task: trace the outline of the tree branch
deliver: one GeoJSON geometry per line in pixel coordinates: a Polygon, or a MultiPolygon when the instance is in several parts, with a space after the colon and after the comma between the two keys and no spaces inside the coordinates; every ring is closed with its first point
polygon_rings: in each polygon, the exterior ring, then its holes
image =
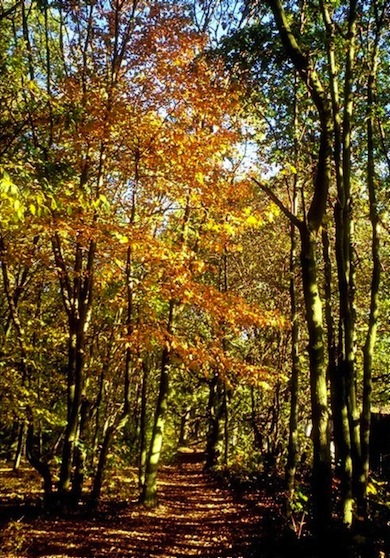
{"type": "Polygon", "coordinates": [[[299,220],[283,203],[270,188],[253,177],[251,179],[254,183],[260,187],[277,206],[290,221],[294,225],[300,230],[304,225],[303,221],[299,220]]]}

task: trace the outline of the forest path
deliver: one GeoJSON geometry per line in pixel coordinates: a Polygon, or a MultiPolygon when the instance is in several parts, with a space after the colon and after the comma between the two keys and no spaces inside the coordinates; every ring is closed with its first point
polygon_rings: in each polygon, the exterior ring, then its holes
{"type": "Polygon", "coordinates": [[[40,517],[30,520],[26,518],[20,526],[19,535],[24,542],[17,554],[12,553],[2,556],[61,558],[178,558],[196,556],[204,558],[265,558],[278,556],[270,551],[274,534],[277,539],[277,511],[263,493],[245,492],[238,494],[203,472],[202,463],[192,460],[183,460],[172,466],[162,466],[159,473],[159,507],[149,510],[137,504],[136,500],[120,504],[106,504],[96,517],[78,516],[63,518],[40,517]]]}

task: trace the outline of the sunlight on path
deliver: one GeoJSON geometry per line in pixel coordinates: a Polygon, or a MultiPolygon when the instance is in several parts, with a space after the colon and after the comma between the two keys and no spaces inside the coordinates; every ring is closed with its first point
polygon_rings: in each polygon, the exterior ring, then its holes
{"type": "Polygon", "coordinates": [[[159,506],[152,511],[139,506],[135,500],[125,505],[117,505],[118,509],[111,508],[99,515],[97,519],[89,517],[82,518],[78,517],[63,519],[39,518],[26,525],[27,548],[25,553],[12,556],[20,558],[33,556],[51,558],[179,558],[195,556],[206,558],[267,558],[269,554],[260,552],[259,542],[263,521],[261,503],[255,499],[249,500],[239,499],[227,488],[222,488],[207,475],[202,472],[202,463],[184,463],[177,466],[161,467],[159,479],[159,506]]]}

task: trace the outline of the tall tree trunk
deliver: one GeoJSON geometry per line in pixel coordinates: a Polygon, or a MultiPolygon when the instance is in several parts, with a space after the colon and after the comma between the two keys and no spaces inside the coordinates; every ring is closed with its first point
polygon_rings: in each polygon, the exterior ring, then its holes
{"type": "Polygon", "coordinates": [[[103,478],[110,447],[113,437],[115,433],[115,424],[109,424],[104,430],[103,440],[99,456],[98,464],[94,480],[90,498],[90,504],[92,508],[97,507],[100,497],[103,484],[103,478]]]}
{"type": "Polygon", "coordinates": [[[80,323],[74,323],[71,319],[70,328],[68,358],[68,414],[64,437],[62,456],[58,486],[59,499],[63,504],[70,504],[68,496],[71,490],[73,462],[75,449],[78,442],[81,414],[82,398],[84,387],[84,336],[82,331],[80,331],[80,323]]]}
{"type": "Polygon", "coordinates": [[[76,505],[79,501],[81,499],[85,473],[85,465],[87,450],[86,444],[87,442],[87,432],[90,419],[90,405],[86,399],[84,398],[81,405],[78,438],[78,442],[74,452],[74,469],[72,487],[72,500],[76,505]]]}
{"type": "Polygon", "coordinates": [[[353,68],[355,61],[355,51],[357,7],[357,0],[350,0],[350,6],[348,36],[348,47],[345,72],[343,119],[343,150],[342,154],[343,168],[343,190],[339,192],[338,198],[342,205],[340,213],[341,220],[336,221],[336,234],[338,227],[341,228],[339,241],[335,248],[339,247],[340,254],[337,259],[339,267],[340,325],[340,333],[341,375],[345,379],[346,401],[349,425],[352,471],[352,491],[353,497],[350,508],[346,504],[344,519],[345,525],[351,525],[353,520],[352,502],[358,490],[359,480],[361,473],[361,456],[359,422],[359,413],[356,395],[355,358],[355,324],[356,320],[355,299],[355,267],[353,259],[353,239],[352,235],[353,227],[351,183],[351,143],[353,100],[353,68]]]}
{"type": "Polygon", "coordinates": [[[300,370],[299,359],[299,324],[297,306],[296,279],[295,280],[296,268],[296,234],[294,225],[291,223],[290,237],[291,241],[290,256],[290,293],[291,315],[291,352],[292,362],[290,382],[290,405],[289,428],[288,454],[285,474],[286,486],[288,493],[288,499],[290,503],[294,495],[296,470],[298,454],[298,411],[299,377],[300,370]]]}
{"type": "Polygon", "coordinates": [[[341,404],[341,389],[336,388],[338,376],[337,361],[337,347],[335,326],[335,322],[332,305],[332,286],[333,282],[332,271],[332,262],[331,258],[329,237],[327,227],[323,227],[322,232],[323,262],[324,260],[324,285],[325,307],[325,314],[327,333],[328,374],[328,379],[330,383],[330,392],[332,415],[336,471],[338,467],[340,459],[339,451],[343,440],[342,425],[340,421],[341,415],[338,411],[341,404]]]}
{"type": "MultiPolygon", "coordinates": [[[[288,452],[285,473],[285,478],[288,495],[287,508],[290,514],[292,501],[294,496],[296,471],[298,456],[298,407],[299,385],[300,366],[299,361],[299,318],[297,306],[297,288],[296,284],[297,262],[297,232],[294,224],[290,222],[290,258],[289,267],[290,277],[289,288],[291,311],[291,365],[290,390],[290,406],[288,452]]],[[[298,90],[298,76],[295,70],[294,81],[294,98],[293,111],[294,133],[294,163],[296,170],[299,165],[299,133],[298,90]]],[[[291,211],[293,215],[297,215],[298,205],[298,175],[296,172],[294,179],[292,197],[291,211]]]]}
{"type": "MultiPolygon", "coordinates": [[[[162,448],[165,422],[168,405],[169,387],[169,375],[170,351],[167,344],[162,351],[160,382],[158,399],[155,413],[154,424],[146,465],[145,480],[140,498],[140,502],[147,507],[155,507],[157,504],[157,474],[162,448]]],[[[172,334],[174,311],[175,302],[171,299],[169,307],[169,313],[167,327],[168,334],[172,334]]]]}
{"type": "Polygon", "coordinates": [[[27,430],[26,443],[26,455],[30,464],[43,478],[44,498],[44,507],[49,510],[53,502],[53,486],[51,470],[48,460],[50,455],[46,456],[46,459],[42,458],[40,451],[35,449],[34,436],[34,427],[31,420],[27,430]]]}
{"type": "Polygon", "coordinates": [[[178,441],[178,447],[184,446],[188,443],[189,427],[189,421],[191,414],[192,407],[188,406],[183,409],[180,415],[180,425],[178,441]]]}
{"type": "Polygon", "coordinates": [[[363,402],[361,420],[362,473],[361,488],[358,500],[358,509],[363,516],[367,516],[367,488],[369,472],[369,448],[371,416],[372,368],[378,321],[379,305],[379,293],[381,269],[379,225],[379,217],[376,190],[377,186],[376,181],[374,150],[375,93],[378,64],[378,45],[383,25],[385,6],[382,11],[380,15],[375,1],[374,6],[377,27],[372,53],[371,66],[367,86],[367,116],[366,120],[367,132],[367,183],[369,195],[370,217],[372,228],[371,253],[373,262],[372,267],[369,320],[365,343],[363,351],[364,361],[363,396],[363,402]]]}
{"type": "Polygon", "coordinates": [[[313,469],[312,476],[313,510],[316,529],[320,532],[328,527],[331,516],[331,467],[329,437],[328,404],[327,399],[327,378],[324,354],[324,340],[322,314],[322,307],[317,280],[316,239],[316,234],[303,226],[301,232],[302,251],[301,256],[303,287],[306,311],[306,318],[309,336],[310,385],[311,391],[313,452],[313,469]]]}
{"type": "Polygon", "coordinates": [[[332,138],[332,114],[330,105],[320,79],[310,59],[302,50],[291,28],[281,0],[268,0],[283,45],[287,55],[293,64],[301,80],[305,86],[317,110],[321,133],[316,174],[314,181],[314,191],[305,222],[301,222],[285,208],[281,208],[299,228],[301,239],[301,265],[307,324],[309,336],[309,352],[313,439],[313,508],[315,529],[319,535],[324,533],[329,525],[331,517],[331,470],[327,392],[327,384],[322,313],[322,304],[320,299],[317,276],[318,268],[316,252],[318,232],[322,224],[326,208],[331,172],[332,138]]]}
{"type": "Polygon", "coordinates": [[[72,479],[72,472],[74,456],[80,430],[81,411],[84,392],[84,388],[86,336],[90,324],[92,305],[93,279],[93,266],[96,249],[96,243],[91,240],[85,263],[81,245],[77,243],[75,251],[75,260],[73,272],[75,277],[72,282],[62,252],[61,243],[58,233],[52,239],[53,252],[58,270],[62,297],[68,317],[69,330],[68,349],[67,423],[65,429],[61,464],[58,485],[58,498],[61,506],[69,504],[72,479]]]}
{"type": "Polygon", "coordinates": [[[329,240],[327,230],[324,228],[322,232],[323,246],[323,254],[325,269],[325,283],[324,288],[326,300],[326,307],[325,311],[327,327],[328,365],[328,377],[330,381],[330,388],[335,458],[335,471],[340,480],[341,485],[340,494],[340,498],[343,521],[345,523],[351,512],[351,505],[353,500],[352,479],[352,466],[350,440],[350,432],[347,407],[346,402],[346,389],[344,379],[340,371],[338,346],[332,309],[332,276],[329,240]]]}
{"type": "Polygon", "coordinates": [[[229,461],[229,448],[230,444],[229,427],[229,391],[227,388],[226,382],[224,382],[223,389],[223,432],[224,446],[223,461],[223,465],[227,466],[229,461]]]}
{"type": "Polygon", "coordinates": [[[138,467],[139,475],[139,486],[142,487],[145,482],[145,473],[147,457],[146,428],[147,430],[147,417],[146,413],[147,407],[147,390],[149,370],[149,365],[143,360],[142,366],[143,374],[142,374],[141,397],[140,414],[139,437],[139,462],[138,467]]]}
{"type": "Polygon", "coordinates": [[[340,102],[338,79],[339,75],[335,54],[335,30],[327,2],[322,1],[321,6],[327,37],[328,70],[333,114],[334,157],[337,188],[337,200],[335,205],[336,251],[339,291],[339,329],[338,352],[338,371],[332,378],[335,383],[331,391],[338,396],[334,408],[335,440],[338,445],[338,454],[340,459],[341,487],[343,506],[343,523],[350,527],[353,519],[353,502],[361,474],[361,464],[358,410],[355,385],[355,275],[353,256],[353,241],[352,234],[353,228],[351,178],[351,141],[353,106],[353,96],[357,8],[357,0],[349,0],[348,31],[346,38],[346,51],[344,77],[343,102],[340,102]]]}
{"type": "Polygon", "coordinates": [[[22,457],[25,452],[26,437],[27,431],[27,425],[26,421],[20,422],[18,421],[17,425],[18,429],[17,443],[13,463],[13,471],[16,472],[19,470],[22,457]]]}

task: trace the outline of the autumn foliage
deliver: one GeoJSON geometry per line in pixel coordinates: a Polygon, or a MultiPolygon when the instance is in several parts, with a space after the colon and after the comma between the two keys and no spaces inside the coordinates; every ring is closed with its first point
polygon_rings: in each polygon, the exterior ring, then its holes
{"type": "Polygon", "coordinates": [[[204,53],[207,37],[196,31],[182,9],[166,3],[123,2],[63,3],[59,6],[15,7],[15,29],[1,39],[10,56],[4,64],[8,72],[14,71],[14,83],[1,82],[1,95],[7,109],[2,114],[2,125],[11,127],[1,161],[1,252],[6,326],[3,331],[2,391],[6,394],[5,422],[27,436],[30,461],[44,475],[49,499],[57,477],[60,498],[71,490],[80,496],[87,467],[95,467],[99,459],[98,447],[127,424],[130,432],[138,430],[138,418],[130,413],[137,408],[146,370],[156,370],[161,353],[169,356],[169,366],[201,383],[216,374],[232,383],[234,376],[249,385],[270,385],[269,370],[248,356],[244,344],[260,330],[277,330],[284,327],[284,318],[259,301],[239,292],[237,281],[228,268],[232,259],[246,250],[243,238],[263,228],[268,220],[263,208],[256,209],[254,186],[242,164],[245,134],[240,113],[240,88],[233,84],[222,63],[210,63],[204,53]],[[37,440],[44,435],[44,448],[37,440]]]}

